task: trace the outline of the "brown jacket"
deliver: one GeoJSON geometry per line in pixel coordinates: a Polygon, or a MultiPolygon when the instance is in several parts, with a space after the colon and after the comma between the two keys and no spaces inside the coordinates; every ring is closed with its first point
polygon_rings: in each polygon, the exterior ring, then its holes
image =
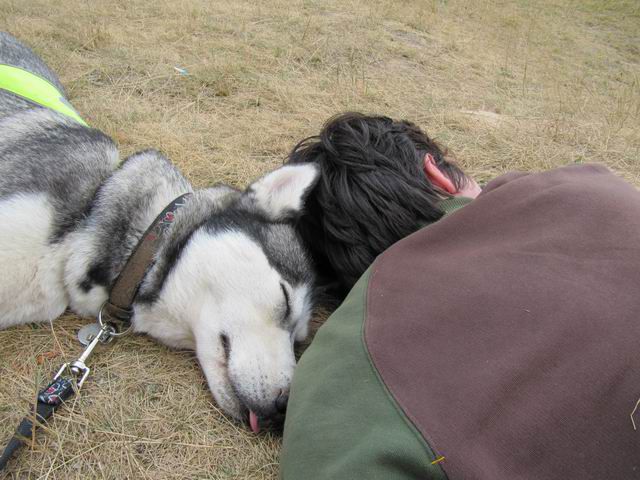
{"type": "Polygon", "coordinates": [[[365,339],[373,362],[389,391],[435,452],[444,458],[441,464],[449,479],[640,479],[640,411],[635,415],[636,432],[630,416],[640,394],[640,192],[601,166],[572,166],[539,174],[509,174],[490,183],[479,198],[461,210],[399,242],[378,258],[372,269],[367,298],[365,339]]]}

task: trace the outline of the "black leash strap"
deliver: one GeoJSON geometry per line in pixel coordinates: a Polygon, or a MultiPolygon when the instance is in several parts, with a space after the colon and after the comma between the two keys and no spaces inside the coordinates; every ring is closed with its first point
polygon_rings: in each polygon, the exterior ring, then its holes
{"type": "Polygon", "coordinates": [[[145,232],[113,285],[108,299],[100,310],[95,335],[91,337],[85,350],[76,361],[64,364],[47,387],[39,392],[35,406],[32,410],[32,415],[23,419],[0,457],[0,472],[5,468],[9,460],[26,442],[33,441],[37,427],[46,423],[58,408],[79,391],[90,372],[85,362],[95,347],[100,343],[108,343],[114,338],[126,334],[130,328],[120,333],[109,320],[117,320],[128,324],[133,316],[132,306],[140,286],[159,248],[161,239],[169,229],[175,218],[176,212],[185,205],[190,193],[186,193],[172,201],[156,218],[145,232]],[[103,313],[107,316],[109,321],[103,320],[103,313]]]}
{"type": "Polygon", "coordinates": [[[32,416],[24,418],[19,425],[14,435],[9,442],[0,458],[0,471],[3,470],[14,453],[26,443],[34,438],[36,429],[39,425],[46,424],[47,420],[52,416],[56,409],[75,394],[75,381],[73,378],[59,377],[52,381],[46,388],[39,392],[35,409],[32,416]]]}
{"type": "Polygon", "coordinates": [[[86,366],[85,362],[96,346],[100,343],[108,343],[116,332],[115,328],[109,324],[104,324],[99,329],[79,358],[71,363],[65,363],[59,370],[49,385],[39,392],[32,417],[24,417],[0,458],[0,472],[4,469],[14,453],[28,441],[33,441],[37,427],[46,423],[56,410],[75,394],[80,389],[90,373],[90,369],[86,366]]]}

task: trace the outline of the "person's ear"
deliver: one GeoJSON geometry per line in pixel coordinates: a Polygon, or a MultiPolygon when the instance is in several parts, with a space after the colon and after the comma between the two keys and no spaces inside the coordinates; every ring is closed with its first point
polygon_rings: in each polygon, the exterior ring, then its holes
{"type": "Polygon", "coordinates": [[[435,186],[452,195],[458,193],[456,188],[453,183],[439,168],[436,164],[434,157],[431,154],[427,153],[424,158],[424,167],[426,174],[429,179],[435,186]]]}

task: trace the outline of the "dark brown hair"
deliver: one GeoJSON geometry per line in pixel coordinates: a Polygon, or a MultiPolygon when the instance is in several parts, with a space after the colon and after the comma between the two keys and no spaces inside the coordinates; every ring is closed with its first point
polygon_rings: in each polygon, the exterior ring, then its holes
{"type": "Polygon", "coordinates": [[[319,135],[303,139],[290,153],[288,163],[313,162],[320,168],[320,178],[307,200],[306,213],[299,219],[298,230],[309,247],[322,279],[338,281],[343,289],[350,289],[377,256],[395,242],[424,226],[440,219],[443,214],[436,203],[448,195],[433,185],[423,170],[424,155],[430,152],[438,166],[452,181],[458,189],[465,183],[465,176],[458,167],[445,159],[446,152],[417,126],[407,121],[395,121],[385,116],[368,116],[358,113],[344,113],[328,120],[319,135]]]}

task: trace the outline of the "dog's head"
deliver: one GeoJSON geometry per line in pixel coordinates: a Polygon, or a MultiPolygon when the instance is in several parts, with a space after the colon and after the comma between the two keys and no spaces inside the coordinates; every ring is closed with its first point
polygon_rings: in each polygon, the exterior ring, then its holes
{"type": "Polygon", "coordinates": [[[176,223],[164,259],[157,264],[142,290],[144,296],[156,290],[157,298],[136,310],[136,316],[141,325],[159,318],[171,319],[142,329],[170,345],[194,347],[216,401],[223,410],[239,419],[249,419],[254,432],[264,420],[281,419],[285,410],[295,362],[293,343],[306,337],[310,315],[313,277],[308,257],[294,227],[294,221],[301,214],[305,196],[317,180],[318,171],[312,164],[279,168],[255,182],[244,192],[233,191],[226,186],[195,194],[194,207],[185,207],[184,215],[193,217],[176,223]],[[209,205],[216,204],[214,213],[196,205],[209,205]],[[183,226],[199,224],[194,230],[183,226]]]}

